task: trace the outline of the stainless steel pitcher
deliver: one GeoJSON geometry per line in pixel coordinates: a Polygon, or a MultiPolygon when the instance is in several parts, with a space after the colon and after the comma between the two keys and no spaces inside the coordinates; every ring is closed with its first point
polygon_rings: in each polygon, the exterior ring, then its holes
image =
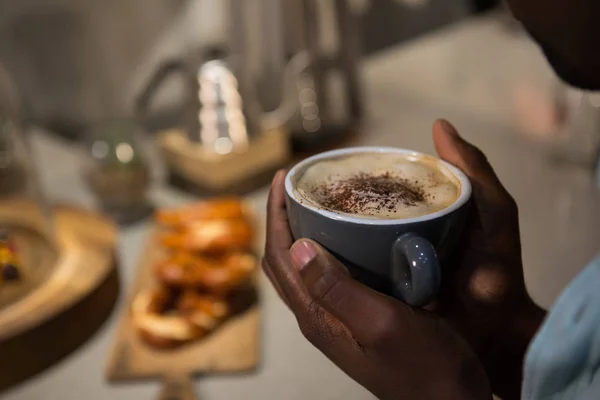
{"type": "Polygon", "coordinates": [[[174,74],[183,78],[184,96],[182,125],[190,141],[202,144],[204,148],[222,154],[244,150],[255,137],[263,132],[285,126],[297,112],[297,82],[300,76],[307,73],[311,65],[307,51],[300,50],[286,63],[284,58],[282,9],[280,0],[262,0],[258,3],[241,0],[229,0],[225,5],[229,23],[228,36],[220,43],[191,51],[178,59],[172,59],[160,65],[141,93],[137,101],[138,114],[142,117],[146,114],[153,99],[162,85],[174,74]]]}
{"type": "Polygon", "coordinates": [[[186,94],[184,126],[191,140],[198,141],[213,149],[218,138],[220,143],[231,142],[232,148],[239,148],[266,125],[272,127],[284,126],[290,130],[297,149],[310,149],[344,137],[355,129],[362,113],[361,98],[357,68],[359,60],[358,28],[357,19],[346,0],[262,0],[258,1],[230,0],[222,4],[228,17],[228,37],[216,44],[221,54],[209,56],[213,51],[206,47],[175,60],[168,61],[159,67],[138,101],[139,110],[145,110],[159,87],[176,70],[184,77],[186,94]],[[246,133],[236,135],[247,139],[234,139],[236,133],[230,131],[233,122],[226,120],[237,114],[242,115],[246,133]],[[202,93],[210,93],[213,99],[209,101],[202,93]],[[224,94],[235,93],[235,101],[224,94]],[[219,126],[219,135],[211,126],[219,126]],[[209,102],[217,102],[220,106],[216,107],[209,102]]]}
{"type": "MultiPolygon", "coordinates": [[[[153,98],[170,76],[177,75],[182,79],[184,88],[183,115],[180,125],[190,142],[201,144],[204,150],[223,155],[231,153],[244,151],[252,140],[264,132],[283,127],[295,112],[295,97],[291,94],[294,90],[293,83],[298,75],[308,67],[308,61],[305,53],[298,53],[291,62],[285,66],[281,84],[284,93],[283,100],[275,110],[265,111],[244,68],[244,59],[239,52],[229,55],[223,49],[205,49],[191,54],[181,59],[173,59],[162,64],[157,70],[137,99],[137,114],[142,119],[147,113],[153,98]]],[[[273,81],[279,83],[277,75],[273,81]]]]}

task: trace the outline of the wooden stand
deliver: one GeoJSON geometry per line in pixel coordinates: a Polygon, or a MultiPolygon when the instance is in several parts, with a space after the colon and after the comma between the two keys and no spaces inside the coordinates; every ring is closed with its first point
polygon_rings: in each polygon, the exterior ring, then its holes
{"type": "MultiPolygon", "coordinates": [[[[272,178],[272,172],[286,164],[290,158],[289,141],[288,136],[285,130],[275,130],[264,132],[251,142],[246,150],[222,155],[206,149],[200,144],[190,142],[184,132],[177,130],[168,130],[158,135],[158,142],[163,154],[172,179],[177,185],[196,192],[213,192],[217,193],[232,192],[242,192],[246,188],[250,190],[251,183],[266,174],[272,178]]],[[[264,183],[260,181],[257,185],[264,183]]]]}

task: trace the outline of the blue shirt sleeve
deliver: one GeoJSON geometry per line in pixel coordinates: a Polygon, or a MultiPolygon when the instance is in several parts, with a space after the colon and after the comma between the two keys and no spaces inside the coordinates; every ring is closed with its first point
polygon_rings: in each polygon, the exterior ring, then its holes
{"type": "Polygon", "coordinates": [[[600,259],[597,259],[569,284],[553,308],[531,345],[525,360],[522,398],[526,400],[600,400],[600,259]]]}

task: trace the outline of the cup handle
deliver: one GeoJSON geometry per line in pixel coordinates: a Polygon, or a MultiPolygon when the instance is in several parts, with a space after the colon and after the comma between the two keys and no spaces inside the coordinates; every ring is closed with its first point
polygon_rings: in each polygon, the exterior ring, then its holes
{"type": "Polygon", "coordinates": [[[432,244],[427,240],[413,233],[402,234],[394,243],[392,250],[392,269],[391,274],[393,285],[393,292],[394,296],[412,306],[420,307],[429,303],[436,295],[439,289],[441,282],[441,273],[436,251],[432,244]]]}

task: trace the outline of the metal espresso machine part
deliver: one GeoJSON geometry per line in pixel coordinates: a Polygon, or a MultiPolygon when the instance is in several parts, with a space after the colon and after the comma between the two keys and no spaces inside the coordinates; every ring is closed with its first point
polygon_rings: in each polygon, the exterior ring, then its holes
{"type": "MultiPolygon", "coordinates": [[[[289,138],[286,124],[297,113],[297,80],[310,69],[308,53],[304,51],[297,52],[288,63],[277,63],[277,52],[283,61],[283,52],[268,43],[260,43],[265,31],[275,33],[283,22],[265,2],[261,2],[263,13],[249,12],[249,3],[242,0],[230,0],[228,4],[230,32],[226,47],[201,49],[180,59],[170,60],[160,66],[137,100],[138,115],[143,116],[148,109],[153,97],[169,76],[178,75],[184,82],[184,113],[180,126],[161,132],[158,136],[159,145],[162,150],[172,182],[193,191],[226,192],[241,192],[252,189],[271,177],[273,171],[286,163],[289,157],[289,138]],[[261,90],[260,85],[264,64],[272,68],[269,89],[278,91],[271,99],[277,104],[275,108],[267,111],[264,102],[266,90],[261,90]]],[[[277,7],[277,2],[271,2],[273,7],[277,7]]]]}

